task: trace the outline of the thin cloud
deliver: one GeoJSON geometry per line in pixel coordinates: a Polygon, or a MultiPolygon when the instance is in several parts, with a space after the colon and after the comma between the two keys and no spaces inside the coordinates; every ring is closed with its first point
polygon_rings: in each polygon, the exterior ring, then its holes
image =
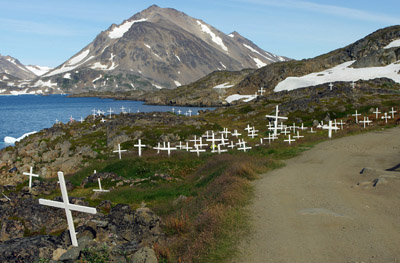
{"type": "Polygon", "coordinates": [[[72,30],[61,25],[51,25],[43,23],[36,22],[24,20],[10,19],[4,18],[0,18],[0,28],[3,30],[18,32],[29,33],[38,35],[55,36],[77,36],[82,35],[85,33],[74,30],[72,30]]]}
{"type": "Polygon", "coordinates": [[[249,3],[268,6],[284,7],[287,8],[298,9],[315,12],[317,13],[333,15],[347,18],[365,21],[376,22],[393,25],[396,24],[400,24],[400,20],[398,17],[394,17],[384,14],[374,13],[352,8],[350,8],[332,5],[321,4],[305,1],[279,0],[281,1],[257,0],[235,0],[236,2],[249,3]]]}

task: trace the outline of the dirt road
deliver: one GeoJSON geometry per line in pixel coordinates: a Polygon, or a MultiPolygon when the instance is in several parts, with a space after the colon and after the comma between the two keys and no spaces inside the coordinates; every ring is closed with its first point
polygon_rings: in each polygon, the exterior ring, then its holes
{"type": "Polygon", "coordinates": [[[395,166],[400,163],[400,127],[389,130],[335,139],[322,143],[294,158],[286,161],[286,166],[263,175],[262,179],[255,181],[256,195],[254,201],[248,208],[252,216],[251,222],[254,232],[249,238],[243,241],[240,247],[241,255],[235,262],[375,262],[400,262],[400,171],[388,172],[384,170],[395,166]],[[370,167],[363,174],[359,172],[366,167],[370,167]],[[372,186],[377,182],[376,187],[372,186]]]}

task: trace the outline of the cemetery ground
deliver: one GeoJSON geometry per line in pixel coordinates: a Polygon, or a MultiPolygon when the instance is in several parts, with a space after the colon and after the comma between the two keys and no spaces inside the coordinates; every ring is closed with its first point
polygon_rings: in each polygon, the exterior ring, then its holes
{"type": "MultiPolygon", "coordinates": [[[[56,172],[59,167],[55,165],[64,165],[67,179],[73,186],[68,193],[70,197],[82,197],[91,206],[96,206],[109,199],[113,206],[123,203],[134,209],[146,206],[161,217],[161,225],[165,236],[152,245],[160,262],[221,262],[231,260],[239,256],[235,247],[253,230],[247,222],[253,212],[243,208],[250,203],[254,194],[258,199],[258,184],[264,184],[264,176],[259,181],[259,175],[283,166],[285,160],[294,157],[327,139],[327,132],[319,129],[316,134],[301,133],[306,136],[288,146],[281,138],[268,144],[267,140],[259,147],[254,147],[259,141],[259,137],[252,139],[245,134],[244,129],[248,123],[255,127],[263,137],[268,136],[265,115],[274,113],[276,103],[280,105],[281,114],[288,117],[287,125],[303,122],[307,126],[313,125],[314,120],[343,119],[346,129],[333,133],[332,146],[341,137],[390,128],[398,124],[398,116],[387,123],[381,120],[364,129],[362,125],[354,123],[352,115],[356,109],[360,113],[373,119],[373,111],[377,106],[382,111],[389,111],[392,106],[397,108],[400,103],[398,96],[369,94],[360,97],[354,96],[340,104],[340,94],[330,98],[330,94],[305,108],[303,100],[310,100],[310,95],[294,100],[284,96],[271,101],[261,97],[254,103],[219,109],[193,117],[177,116],[171,113],[141,114],[120,114],[110,121],[101,124],[100,119],[88,116],[84,123],[58,124],[24,140],[14,147],[5,149],[2,153],[12,157],[16,148],[21,153],[39,152],[34,158],[37,165],[34,171],[56,172]],[[231,131],[238,129],[253,148],[245,153],[233,150],[223,154],[201,153],[199,158],[194,152],[174,151],[169,158],[165,152],[157,154],[155,149],[144,148],[140,158],[134,145],[140,137],[143,144],[154,146],[161,141],[170,141],[175,144],[203,134],[208,130],[221,131],[226,127],[231,131]],[[118,154],[112,154],[117,142],[121,142],[121,148],[128,150],[119,161],[118,154]],[[93,189],[98,188],[97,176],[101,178],[103,189],[110,189],[110,193],[93,193],[93,189]],[[55,159],[64,158],[65,163],[59,164],[55,159]],[[54,157],[51,151],[56,151],[61,157],[54,157]],[[75,160],[65,166],[69,159],[75,160]],[[93,176],[94,169],[98,174],[93,176]],[[54,166],[54,171],[48,168],[54,166]]],[[[52,199],[60,195],[59,189],[55,188],[45,193],[33,194],[35,198],[52,199]]],[[[58,235],[62,232],[48,233],[45,227],[39,230],[25,229],[24,236],[43,234],[58,235]]],[[[14,189],[5,191],[6,196],[12,196],[13,192],[27,188],[29,181],[25,178],[14,189]]],[[[102,248],[85,254],[88,258],[98,255],[109,256],[110,252],[102,248]]],[[[27,157],[15,156],[15,163],[21,166],[31,160],[27,157]]],[[[277,191],[286,184],[273,183],[269,186],[277,191]]],[[[106,214],[110,212],[109,205],[99,209],[106,214]]],[[[41,181],[57,180],[47,175],[41,181]]],[[[2,167],[0,171],[4,172],[9,167],[2,167]]],[[[7,220],[22,220],[16,217],[7,220]]]]}

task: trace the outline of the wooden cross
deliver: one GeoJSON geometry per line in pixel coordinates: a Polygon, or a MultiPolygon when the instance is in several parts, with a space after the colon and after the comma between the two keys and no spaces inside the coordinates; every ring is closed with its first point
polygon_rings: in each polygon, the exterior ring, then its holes
{"type": "Polygon", "coordinates": [[[331,91],[332,91],[333,85],[331,82],[329,85],[331,91]]]}
{"type": "Polygon", "coordinates": [[[192,112],[190,108],[187,112],[189,113],[189,116],[192,116],[192,112]]]}
{"type": "Polygon", "coordinates": [[[315,132],[311,126],[311,128],[309,132],[310,133],[316,133],[316,130],[315,132]]]}
{"type": "Polygon", "coordinates": [[[69,121],[70,119],[71,124],[74,120],[74,119],[71,114],[69,121]]]}
{"type": "Polygon", "coordinates": [[[121,154],[122,152],[126,152],[128,150],[121,150],[120,145],[119,143],[118,146],[118,150],[113,151],[114,153],[118,152],[119,156],[119,159],[121,159],[121,154]]]}
{"type": "Polygon", "coordinates": [[[190,152],[196,152],[198,157],[200,156],[200,152],[204,152],[207,150],[203,149],[200,149],[198,145],[195,145],[195,149],[194,150],[190,150],[190,152]]]}
{"type": "Polygon", "coordinates": [[[178,112],[178,115],[180,115],[182,111],[180,109],[176,112],[178,112]]]}
{"type": "Polygon", "coordinates": [[[299,139],[305,137],[300,135],[299,136],[299,131],[297,131],[297,135],[293,136],[294,139],[299,139]]]}
{"type": "Polygon", "coordinates": [[[337,128],[339,127],[333,126],[331,119],[329,122],[329,123],[328,127],[327,125],[325,125],[321,128],[326,129],[328,129],[329,133],[328,131],[328,137],[331,138],[332,138],[332,130],[336,130],[340,128],[337,128]]]}
{"type": "Polygon", "coordinates": [[[108,190],[102,189],[101,183],[101,179],[99,177],[98,179],[99,189],[93,189],[93,191],[98,192],[108,192],[111,190],[108,190]]]}
{"type": "Polygon", "coordinates": [[[237,149],[239,150],[243,150],[245,153],[248,149],[249,150],[253,147],[246,147],[246,142],[244,140],[241,142],[241,146],[243,147],[237,149]]]}
{"type": "Polygon", "coordinates": [[[261,97],[265,91],[263,88],[264,87],[259,87],[261,88],[257,91],[260,92],[261,97]]]}
{"type": "Polygon", "coordinates": [[[175,113],[175,110],[173,106],[172,111],[172,113],[175,113]]]}
{"type": "Polygon", "coordinates": [[[364,129],[366,128],[366,124],[370,125],[369,124],[373,121],[369,120],[369,118],[364,116],[364,120],[359,122],[364,124],[363,125],[364,129]]]}
{"type": "Polygon", "coordinates": [[[234,137],[239,138],[237,137],[241,135],[241,134],[237,132],[239,131],[235,130],[234,131],[232,134],[232,136],[236,136],[234,137]]]}
{"type": "Polygon", "coordinates": [[[291,138],[290,133],[288,136],[288,139],[284,140],[284,142],[288,142],[289,144],[290,146],[292,141],[293,142],[296,140],[292,139],[291,138]]]}
{"type": "Polygon", "coordinates": [[[83,123],[84,121],[84,120],[81,116],[80,118],[80,123],[83,123]]]}
{"type": "Polygon", "coordinates": [[[142,144],[141,143],[141,139],[138,139],[138,144],[135,144],[134,147],[138,147],[138,154],[140,158],[141,156],[141,151],[142,153],[141,149],[147,146],[142,144]]]}
{"type": "Polygon", "coordinates": [[[384,114],[385,115],[380,118],[385,119],[385,123],[387,124],[387,120],[391,118],[391,116],[388,116],[386,111],[384,114]]]}
{"type": "Polygon", "coordinates": [[[96,109],[94,109],[92,110],[93,114],[92,115],[94,118],[95,119],[97,115],[96,113],[96,109]]]}
{"type": "Polygon", "coordinates": [[[356,117],[356,122],[358,125],[358,116],[362,115],[360,113],[359,115],[356,109],[355,114],[353,114],[351,115],[356,117]]]}
{"type": "Polygon", "coordinates": [[[355,81],[352,81],[352,85],[351,83],[353,90],[355,87],[355,81]]]}
{"type": "Polygon", "coordinates": [[[392,106],[391,111],[388,112],[392,114],[392,119],[394,119],[394,114],[398,112],[397,111],[396,112],[392,106]]]}
{"type": "Polygon", "coordinates": [[[109,117],[111,120],[112,116],[113,111],[114,112],[110,106],[109,112],[108,110],[109,114],[109,117]]]}
{"type": "Polygon", "coordinates": [[[267,118],[271,118],[275,119],[274,124],[274,136],[277,136],[278,124],[278,119],[288,120],[287,119],[289,118],[285,117],[282,117],[278,116],[279,112],[279,109],[277,104],[276,107],[276,111],[275,115],[266,115],[267,118]]]}
{"type": "Polygon", "coordinates": [[[30,171],[29,173],[25,172],[24,171],[23,175],[28,175],[29,177],[29,189],[31,189],[32,183],[32,177],[39,177],[39,175],[35,174],[33,174],[33,167],[30,167],[30,171]]]}
{"type": "Polygon", "coordinates": [[[70,205],[66,186],[64,178],[63,172],[58,172],[58,176],[62,195],[63,202],[59,202],[50,200],[43,199],[39,199],[39,204],[58,208],[62,208],[65,209],[68,225],[69,230],[72,243],[73,246],[77,247],[78,245],[72,214],[71,210],[74,211],[84,212],[87,213],[96,214],[96,208],[89,207],[71,204],[70,205]]]}
{"type": "Polygon", "coordinates": [[[218,144],[218,154],[221,154],[223,152],[227,152],[227,149],[221,149],[221,144],[218,144]]]}
{"type": "Polygon", "coordinates": [[[377,107],[376,109],[373,113],[377,114],[376,115],[376,119],[378,119],[378,114],[381,113],[378,109],[377,107]]]}

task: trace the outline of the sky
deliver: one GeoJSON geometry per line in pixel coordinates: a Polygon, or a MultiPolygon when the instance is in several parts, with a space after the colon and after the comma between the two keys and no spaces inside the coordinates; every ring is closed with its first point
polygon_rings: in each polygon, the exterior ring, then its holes
{"type": "Polygon", "coordinates": [[[350,44],[383,27],[400,24],[400,1],[396,0],[339,0],[333,1],[311,0],[307,1],[285,0],[172,0],[155,1],[139,0],[0,0],[0,54],[15,57],[26,65],[30,64],[55,67],[63,63],[92,41],[100,32],[105,30],[113,23],[118,24],[153,4],[163,7],[174,8],[191,16],[202,20],[227,34],[236,31],[263,49],[276,54],[296,59],[310,58],[350,44]]]}

